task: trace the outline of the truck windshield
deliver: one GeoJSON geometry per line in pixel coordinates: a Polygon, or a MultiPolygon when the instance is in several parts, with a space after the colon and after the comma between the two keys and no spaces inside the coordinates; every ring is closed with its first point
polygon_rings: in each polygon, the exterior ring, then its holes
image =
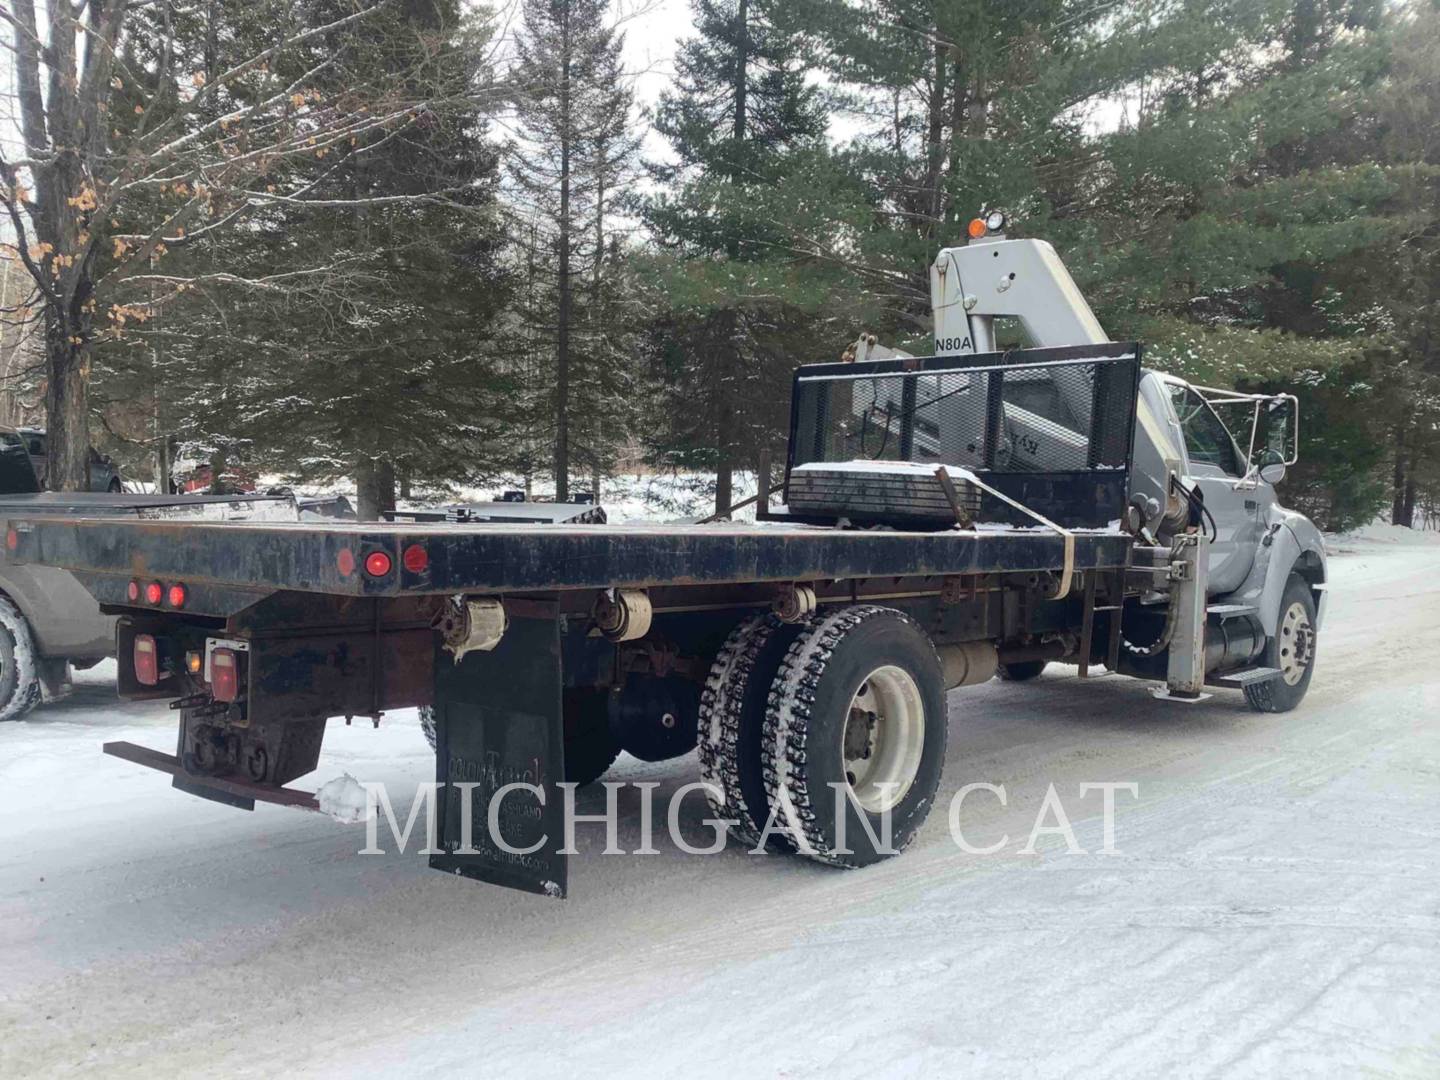
{"type": "Polygon", "coordinates": [[[1194,389],[1179,383],[1170,383],[1169,388],[1173,404],[1180,423],[1187,451],[1192,463],[1203,463],[1218,467],[1227,474],[1237,476],[1242,475],[1236,446],[1227,428],[1207,402],[1194,389]]]}

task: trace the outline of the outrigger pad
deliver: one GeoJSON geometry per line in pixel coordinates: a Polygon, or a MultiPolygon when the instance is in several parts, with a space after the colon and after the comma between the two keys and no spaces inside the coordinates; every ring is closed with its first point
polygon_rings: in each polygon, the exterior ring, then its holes
{"type": "Polygon", "coordinates": [[[567,858],[559,851],[564,846],[562,793],[556,786],[563,776],[562,674],[558,618],[511,617],[507,630],[494,651],[467,653],[458,665],[450,652],[438,650],[435,663],[435,697],[438,793],[436,846],[444,853],[430,855],[430,867],[495,884],[556,897],[566,896],[567,858]],[[497,792],[512,783],[531,787],[511,787],[497,805],[498,838],[490,834],[491,805],[497,792]],[[455,785],[469,785],[469,850],[464,849],[464,791],[455,785]],[[543,805],[534,788],[543,790],[543,805]]]}

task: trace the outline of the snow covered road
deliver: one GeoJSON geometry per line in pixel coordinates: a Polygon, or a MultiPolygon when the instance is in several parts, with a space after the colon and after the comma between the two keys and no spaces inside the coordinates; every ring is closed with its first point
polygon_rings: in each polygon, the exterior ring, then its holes
{"type": "MultiPolygon", "coordinates": [[[[950,753],[939,809],[903,858],[851,874],[732,848],[715,857],[685,856],[660,840],[660,856],[603,857],[601,829],[583,826],[567,902],[558,903],[442,876],[415,854],[360,857],[364,829],[277,807],[243,813],[177,794],[156,774],[99,754],[100,742],[125,738],[163,749],[173,744],[173,715],[163,706],[114,703],[108,666],[87,675],[75,698],[0,729],[0,1077],[146,1074],[792,1076],[1438,1076],[1440,1061],[1440,544],[1342,544],[1312,693],[1296,714],[1254,715],[1233,692],[1191,708],[1151,700],[1142,683],[1104,678],[1082,683],[1061,667],[1031,685],[992,684],[952,694],[950,753]],[[1117,798],[1116,855],[1068,854],[1055,836],[1019,855],[1050,783],[1062,797],[1087,852],[1101,847],[1100,796],[1077,797],[1085,782],[1138,782],[1139,799],[1117,798]],[[964,802],[965,836],[977,846],[1010,836],[999,855],[967,855],[952,842],[943,808],[964,783],[1005,784],[1008,806],[980,792],[964,802]]],[[[408,794],[433,768],[412,712],[374,729],[333,722],[312,788],[344,771],[408,794]]],[[[696,778],[692,759],[650,766],[624,759],[611,778],[657,780],[655,836],[664,837],[664,793],[696,778]]],[[[622,846],[638,846],[638,793],[622,790],[622,846]]],[[[709,839],[698,798],[683,820],[693,843],[709,839]]]]}

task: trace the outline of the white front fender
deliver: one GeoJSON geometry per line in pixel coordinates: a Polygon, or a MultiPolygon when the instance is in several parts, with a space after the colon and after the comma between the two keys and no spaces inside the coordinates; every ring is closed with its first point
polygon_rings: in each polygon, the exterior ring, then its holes
{"type": "Polygon", "coordinates": [[[1244,585],[1234,595],[1238,600],[1257,606],[1257,615],[1266,634],[1273,637],[1278,625],[1281,603],[1288,580],[1292,573],[1298,572],[1310,582],[1316,595],[1316,628],[1322,624],[1326,605],[1324,587],[1328,573],[1322,536],[1317,528],[1303,515],[1277,508],[1266,536],[1257,552],[1255,561],[1244,585]]]}

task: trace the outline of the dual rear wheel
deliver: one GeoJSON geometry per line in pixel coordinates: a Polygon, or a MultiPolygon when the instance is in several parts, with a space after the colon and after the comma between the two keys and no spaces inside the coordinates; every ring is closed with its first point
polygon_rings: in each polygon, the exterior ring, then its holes
{"type": "MultiPolygon", "coordinates": [[[[745,844],[788,850],[837,866],[861,867],[899,853],[911,841],[932,807],[945,759],[947,726],[944,672],[929,637],[913,619],[898,609],[859,603],[788,624],[771,614],[751,616],[732,630],[711,666],[699,704],[697,754],[711,808],[745,844]]],[[[1308,586],[1294,577],[1282,602],[1282,625],[1266,660],[1284,676],[1244,691],[1253,708],[1275,712],[1292,709],[1305,694],[1313,667],[1315,606],[1308,586]]],[[[593,722],[594,708],[573,708],[567,699],[565,745],[566,779],[583,784],[597,780],[615,759],[620,748],[604,726],[593,722]]],[[[1029,681],[1045,670],[1044,660],[1003,665],[999,675],[1008,681],[1029,681]]],[[[434,716],[427,708],[420,713],[427,736],[435,745],[434,716]]]]}
{"type": "Polygon", "coordinates": [[[840,866],[864,866],[900,852],[928,815],[943,767],[947,732],[943,671],[928,636],[910,617],[895,609],[862,603],[788,626],[771,615],[750,618],[733,630],[712,667],[702,698],[698,742],[701,768],[713,809],[747,845],[761,842],[840,866]]]}

